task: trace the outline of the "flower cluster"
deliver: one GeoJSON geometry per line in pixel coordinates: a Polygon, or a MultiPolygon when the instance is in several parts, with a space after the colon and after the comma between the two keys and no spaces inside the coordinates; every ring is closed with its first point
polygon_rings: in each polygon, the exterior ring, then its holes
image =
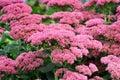
{"type": "Polygon", "coordinates": [[[106,3],[111,3],[109,2],[115,3],[119,3],[119,0],[90,0],[84,4],[84,7],[89,7],[95,5],[93,4],[100,5],[104,5],[106,3]]]}
{"type": "Polygon", "coordinates": [[[87,76],[85,76],[79,73],[70,71],[70,70],[64,68],[60,68],[62,69],[58,69],[56,72],[57,77],[58,76],[63,73],[63,75],[64,73],[63,78],[59,79],[60,80],[88,80],[87,76]]]}
{"type": "Polygon", "coordinates": [[[78,9],[82,7],[82,3],[78,0],[68,0],[70,1],[63,0],[57,1],[59,0],[43,0],[41,1],[45,4],[48,4],[48,6],[52,6],[56,5],[61,6],[67,6],[65,5],[70,6],[71,6],[76,9],[78,9]]]}
{"type": "Polygon", "coordinates": [[[11,4],[18,3],[23,3],[23,0],[0,0],[0,7],[3,7],[11,4]]]}
{"type": "Polygon", "coordinates": [[[31,52],[26,53],[28,52],[21,53],[15,60],[13,60],[5,56],[0,56],[0,74],[1,76],[0,77],[2,77],[2,74],[6,73],[7,74],[18,74],[19,69],[23,71],[29,71],[33,70],[38,67],[43,66],[44,62],[42,58],[47,58],[48,56],[44,54],[43,54],[42,50],[37,51],[31,52]]]}
{"type": "Polygon", "coordinates": [[[54,50],[51,54],[51,56],[53,60],[52,59],[53,63],[58,63],[63,64],[64,61],[65,63],[65,61],[70,64],[72,64],[76,61],[74,60],[77,60],[75,55],[70,52],[70,50],[65,49],[63,50],[58,49],[54,50]]]}
{"type": "MultiPolygon", "coordinates": [[[[15,40],[22,39],[25,41],[27,41],[28,37],[32,36],[31,35],[31,34],[42,31],[44,29],[44,25],[40,24],[41,25],[34,24],[30,24],[28,25],[15,25],[15,26],[11,28],[10,34],[15,40]]],[[[18,22],[18,24],[19,24],[19,23],[18,22]]]]}
{"type": "Polygon", "coordinates": [[[112,78],[118,80],[120,79],[120,58],[113,55],[108,55],[110,56],[104,57],[101,58],[101,62],[108,65],[106,69],[111,75],[112,78]]]}
{"type": "Polygon", "coordinates": [[[87,25],[85,26],[92,26],[100,24],[103,24],[104,22],[104,20],[103,19],[95,18],[93,19],[88,20],[85,24],[87,25]]]}
{"type": "Polygon", "coordinates": [[[35,68],[43,65],[43,59],[41,57],[42,52],[40,50],[39,52],[35,52],[21,53],[16,59],[17,63],[17,67],[23,70],[24,71],[34,70],[35,68]]]}
{"type": "Polygon", "coordinates": [[[89,66],[83,65],[79,65],[75,67],[76,70],[85,75],[87,75],[91,76],[92,74],[93,73],[97,71],[98,71],[98,70],[95,64],[91,63],[90,62],[89,66]]]}
{"type": "Polygon", "coordinates": [[[50,18],[54,19],[58,19],[59,21],[59,23],[74,24],[78,24],[84,20],[83,14],[80,12],[57,12],[55,13],[51,15],[50,14],[50,18]],[[68,17],[68,15],[69,15],[69,16],[68,17]]]}
{"type": "Polygon", "coordinates": [[[7,14],[2,15],[0,18],[3,22],[6,22],[10,20],[15,18],[15,15],[25,13],[31,13],[32,11],[31,7],[30,7],[27,5],[23,3],[18,3],[14,4],[8,5],[2,8],[1,11],[2,12],[7,14]]]}
{"type": "Polygon", "coordinates": [[[16,68],[17,66],[16,67],[17,62],[5,56],[0,56],[0,74],[3,73],[1,74],[5,73],[12,74],[17,74],[17,72],[18,72],[16,68]]]}
{"type": "Polygon", "coordinates": [[[104,79],[98,76],[96,76],[90,79],[88,80],[104,80],[104,79]]]}
{"type": "MultiPolygon", "coordinates": [[[[25,16],[23,15],[24,16],[20,15],[22,18],[18,18],[20,17],[16,18],[18,17],[15,18],[20,20],[12,20],[10,23],[10,27],[12,27],[16,25],[24,25],[35,24],[39,24],[42,20],[42,16],[35,14],[26,14],[25,16]]],[[[18,14],[18,16],[19,16],[19,15],[18,14]]]]}

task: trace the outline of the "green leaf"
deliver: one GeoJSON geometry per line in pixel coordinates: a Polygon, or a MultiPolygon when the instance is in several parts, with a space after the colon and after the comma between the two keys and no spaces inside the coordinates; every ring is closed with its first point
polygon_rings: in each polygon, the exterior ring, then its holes
{"type": "Polygon", "coordinates": [[[50,80],[55,80],[54,77],[54,73],[52,72],[48,72],[47,74],[46,72],[47,79],[50,80]]]}
{"type": "Polygon", "coordinates": [[[56,13],[56,9],[52,8],[50,8],[44,13],[50,15],[54,13],[55,11],[56,13]]]}
{"type": "Polygon", "coordinates": [[[102,79],[107,80],[112,80],[110,76],[110,74],[108,74],[102,77],[104,78],[102,79]]]}
{"type": "Polygon", "coordinates": [[[55,64],[51,63],[41,69],[41,72],[45,73],[49,72],[53,70],[55,66],[55,64]]]}

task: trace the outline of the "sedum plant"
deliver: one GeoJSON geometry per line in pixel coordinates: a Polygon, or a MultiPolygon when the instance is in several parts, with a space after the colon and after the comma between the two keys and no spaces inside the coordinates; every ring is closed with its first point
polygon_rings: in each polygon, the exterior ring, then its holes
{"type": "Polygon", "coordinates": [[[0,79],[3,80],[119,80],[120,78],[120,37],[120,20],[120,11],[119,0],[90,0],[84,3],[78,0],[42,0],[41,5],[45,7],[39,12],[35,11],[37,7],[32,6],[32,7],[26,4],[21,0],[0,0],[0,58],[0,79]]]}

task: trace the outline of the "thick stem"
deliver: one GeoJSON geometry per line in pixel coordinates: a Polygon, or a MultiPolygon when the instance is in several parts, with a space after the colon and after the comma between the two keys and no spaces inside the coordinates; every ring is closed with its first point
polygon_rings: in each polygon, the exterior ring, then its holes
{"type": "Polygon", "coordinates": [[[58,78],[54,73],[55,79],[56,80],[58,80],[58,78]]]}

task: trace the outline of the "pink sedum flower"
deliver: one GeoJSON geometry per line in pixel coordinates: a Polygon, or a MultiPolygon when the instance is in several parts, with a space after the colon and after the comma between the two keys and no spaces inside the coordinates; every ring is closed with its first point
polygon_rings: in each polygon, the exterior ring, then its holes
{"type": "Polygon", "coordinates": [[[23,3],[23,0],[0,0],[0,6],[3,7],[11,4],[18,3],[23,3]]]}
{"type": "Polygon", "coordinates": [[[112,63],[109,63],[106,69],[111,75],[112,79],[119,80],[120,80],[120,62],[119,64],[114,62],[110,62],[112,63]]]}
{"type": "Polygon", "coordinates": [[[89,2],[86,2],[84,5],[84,7],[89,7],[95,5],[93,4],[100,5],[104,5],[104,4],[112,2],[113,3],[119,3],[119,0],[89,0],[89,2]]]}
{"type": "Polygon", "coordinates": [[[40,32],[38,32],[32,35],[28,38],[28,42],[31,42],[32,45],[41,45],[42,43],[42,41],[44,41],[48,42],[52,39],[56,40],[59,44],[60,45],[64,47],[69,44],[70,44],[70,41],[74,38],[75,34],[74,32],[66,30],[61,30],[47,29],[45,30],[44,28],[44,31],[40,32]]]}
{"type": "MultiPolygon", "coordinates": [[[[12,27],[18,25],[23,25],[36,24],[40,24],[42,21],[42,16],[37,14],[27,14],[29,15],[26,14],[25,16],[21,16],[23,17],[16,20],[12,20],[10,23],[10,27],[12,27]]],[[[18,14],[18,16],[19,16],[19,15],[18,14]]]]}
{"type": "Polygon", "coordinates": [[[61,68],[56,71],[56,75],[58,76],[63,73],[63,77],[58,80],[88,80],[87,76],[85,76],[76,72],[73,72],[65,68],[61,68]]]}
{"type": "Polygon", "coordinates": [[[89,67],[92,73],[96,72],[97,70],[98,72],[98,69],[96,65],[92,63],[91,64],[90,62],[89,67]]]}
{"type": "Polygon", "coordinates": [[[104,24],[104,20],[99,18],[94,18],[96,19],[92,19],[88,20],[85,24],[87,24],[85,25],[90,27],[91,26],[102,24],[104,24]]]}
{"type": "Polygon", "coordinates": [[[34,70],[36,68],[43,65],[43,59],[41,57],[42,52],[31,52],[25,53],[26,52],[22,53],[16,58],[17,63],[17,67],[23,70],[24,71],[34,70]]]}
{"type": "Polygon", "coordinates": [[[78,57],[78,58],[82,58],[83,57],[83,53],[82,53],[81,49],[80,49],[76,47],[71,47],[70,49],[72,53],[78,57]]]}
{"type": "Polygon", "coordinates": [[[34,24],[31,24],[27,25],[16,25],[13,27],[11,29],[10,33],[9,33],[15,40],[22,39],[25,41],[27,41],[28,38],[34,33],[38,32],[43,31],[43,30],[45,27],[45,25],[41,24],[40,25],[34,24]]]}
{"type": "Polygon", "coordinates": [[[116,56],[112,55],[107,55],[109,56],[103,57],[101,58],[101,62],[105,64],[108,64],[112,62],[119,63],[120,63],[120,58],[116,56]]]}
{"type": "Polygon", "coordinates": [[[105,80],[103,78],[98,76],[95,76],[92,78],[88,80],[105,80]]]}
{"type": "Polygon", "coordinates": [[[57,12],[53,14],[50,16],[50,18],[55,19],[60,19],[59,23],[60,21],[60,23],[69,24],[78,24],[84,20],[83,14],[80,12],[57,12]],[[69,16],[68,17],[68,15],[69,15],[69,16]]]}
{"type": "Polygon", "coordinates": [[[92,74],[92,73],[89,67],[85,65],[79,65],[75,67],[76,70],[85,75],[87,75],[91,76],[92,74]]]}
{"type": "Polygon", "coordinates": [[[66,63],[73,64],[76,60],[76,56],[69,51],[71,50],[63,49],[65,50],[55,49],[51,54],[51,56],[53,63],[58,63],[63,64],[63,62],[68,62],[66,63]]]}
{"type": "Polygon", "coordinates": [[[7,13],[11,13],[15,15],[17,14],[24,13],[31,13],[32,11],[31,7],[24,3],[15,3],[17,4],[13,4],[3,7],[1,11],[7,13]]]}
{"type": "Polygon", "coordinates": [[[0,73],[14,74],[18,74],[16,73],[18,72],[16,68],[17,68],[16,64],[17,66],[17,62],[16,61],[6,57],[7,56],[0,56],[0,73]]]}
{"type": "Polygon", "coordinates": [[[120,6],[118,6],[116,10],[119,14],[120,12],[120,6]]]}
{"type": "Polygon", "coordinates": [[[44,0],[42,1],[44,4],[48,4],[48,6],[52,6],[56,5],[61,6],[67,6],[65,5],[70,6],[71,6],[76,9],[78,9],[82,7],[82,3],[78,0],[68,0],[70,1],[63,0],[57,1],[59,0],[44,0]]]}

